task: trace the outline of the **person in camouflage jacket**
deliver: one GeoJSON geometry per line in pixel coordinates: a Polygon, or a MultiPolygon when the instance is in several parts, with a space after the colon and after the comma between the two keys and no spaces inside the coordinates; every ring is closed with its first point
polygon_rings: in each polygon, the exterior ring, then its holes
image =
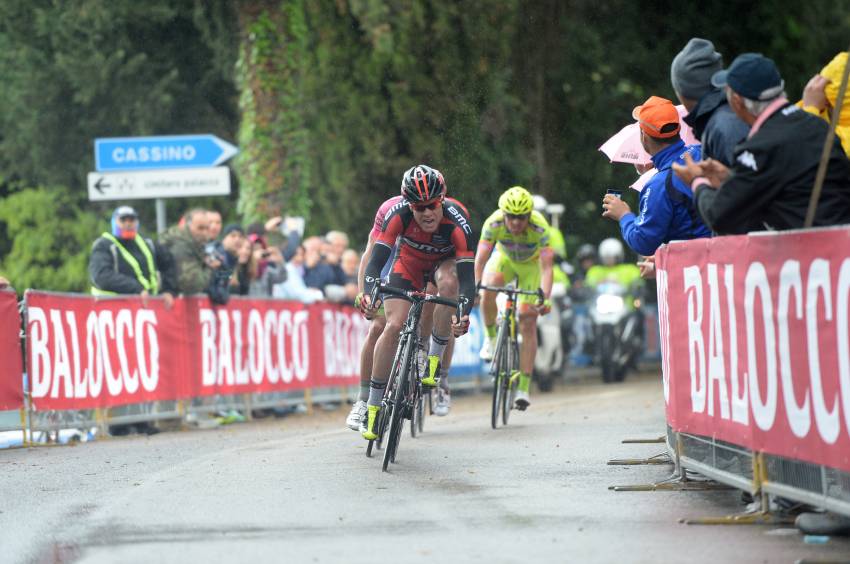
{"type": "Polygon", "coordinates": [[[205,210],[199,209],[193,209],[186,213],[181,224],[173,227],[163,235],[161,242],[171,252],[177,271],[177,287],[179,292],[186,295],[203,293],[209,287],[213,272],[221,266],[219,260],[206,254],[205,245],[208,241],[208,224],[205,210]]]}

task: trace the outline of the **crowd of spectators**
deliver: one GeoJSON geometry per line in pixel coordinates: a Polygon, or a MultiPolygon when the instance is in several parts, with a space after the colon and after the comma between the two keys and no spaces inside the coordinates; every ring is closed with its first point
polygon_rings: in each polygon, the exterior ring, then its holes
{"type": "Polygon", "coordinates": [[[822,188],[812,215],[812,227],[850,224],[850,103],[836,109],[838,93],[848,56],[842,51],[809,81],[796,105],[789,100],[780,71],[772,59],[757,53],[741,53],[725,71],[722,58],[710,40],[693,37],[671,62],[670,79],[676,96],[687,112],[682,121],[691,128],[700,145],[685,145],[680,136],[681,122],[671,100],[653,95],[632,113],[638,124],[643,148],[651,155],[656,172],[641,191],[639,209],[635,212],[616,194],[606,194],[603,200],[603,217],[619,222],[624,241],[633,251],[647,258],[641,270],[645,278],[654,278],[654,253],[660,245],[671,241],[766,230],[796,229],[804,227],[831,117],[838,110],[836,136],[828,154],[822,188]]]}
{"type": "Polygon", "coordinates": [[[357,290],[356,278],[359,254],[349,247],[349,240],[345,233],[333,230],[322,237],[314,236],[303,239],[304,219],[275,217],[262,224],[241,225],[234,223],[223,225],[221,212],[197,208],[190,209],[155,242],[139,234],[140,217],[134,208],[124,205],[114,210],[110,231],[102,234],[94,244],[89,267],[93,294],[116,294],[165,295],[169,299],[178,294],[189,295],[207,293],[215,303],[226,303],[230,296],[275,297],[312,303],[318,301],[353,303],[357,290]]]}
{"type": "MultiPolygon", "coordinates": [[[[725,70],[722,58],[709,40],[694,37],[672,61],[670,79],[677,97],[688,113],[682,121],[691,127],[700,145],[686,145],[680,137],[681,123],[672,101],[653,95],[632,113],[639,126],[642,146],[651,156],[656,172],[641,191],[639,209],[636,214],[614,193],[603,197],[603,217],[619,222],[624,241],[637,253],[647,257],[641,269],[641,277],[655,277],[653,256],[660,245],[671,241],[772,230],[782,230],[850,224],[850,103],[838,108],[839,86],[847,80],[848,53],[842,51],[808,82],[797,104],[789,100],[781,73],[774,61],[760,53],[740,53],[725,70]],[[830,138],[830,121],[837,125],[831,146],[824,146],[830,138]],[[819,167],[824,169],[817,189],[819,167]]],[[[797,520],[798,528],[810,534],[850,534],[850,518],[814,511],[801,514],[797,520]]],[[[778,498],[780,508],[793,507],[794,503],[778,498]]]]}

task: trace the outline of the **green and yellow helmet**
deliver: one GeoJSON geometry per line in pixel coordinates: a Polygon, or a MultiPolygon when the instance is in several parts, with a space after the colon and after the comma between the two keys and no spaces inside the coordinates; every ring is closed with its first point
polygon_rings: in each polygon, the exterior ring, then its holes
{"type": "Polygon", "coordinates": [[[519,186],[514,186],[505,191],[499,198],[499,209],[504,213],[514,215],[521,215],[530,214],[533,209],[533,198],[530,192],[524,188],[519,186]]]}

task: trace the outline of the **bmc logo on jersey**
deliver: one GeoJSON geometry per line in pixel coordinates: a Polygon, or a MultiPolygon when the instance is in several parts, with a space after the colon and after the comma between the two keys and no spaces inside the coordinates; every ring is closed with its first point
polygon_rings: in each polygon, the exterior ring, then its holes
{"type": "Polygon", "coordinates": [[[429,244],[416,241],[410,238],[404,237],[403,242],[412,248],[425,253],[440,254],[446,254],[452,251],[454,247],[451,245],[439,247],[429,244]]]}
{"type": "Polygon", "coordinates": [[[465,217],[459,212],[455,206],[449,206],[447,209],[454,218],[465,233],[471,234],[472,230],[465,217]]]}

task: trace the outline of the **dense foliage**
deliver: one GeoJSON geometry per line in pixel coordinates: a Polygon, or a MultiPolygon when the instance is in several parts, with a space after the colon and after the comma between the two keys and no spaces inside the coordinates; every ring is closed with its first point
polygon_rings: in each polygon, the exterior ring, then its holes
{"type": "MultiPolygon", "coordinates": [[[[233,201],[208,200],[235,220],[235,209],[249,221],[277,212],[307,215],[312,233],[337,228],[362,238],[378,203],[397,190],[402,171],[420,160],[444,170],[450,191],[469,206],[476,221],[482,220],[503,188],[520,183],[568,207],[562,224],[572,245],[616,234],[616,226],[599,218],[599,201],[607,186],[629,184],[635,175],[626,165],[611,165],[596,148],[630,119],[630,109],[651,94],[672,97],[668,70],[673,55],[694,35],[711,38],[729,63],[738,52],[756,50],[775,58],[783,72],[791,98],[799,97],[803,85],[850,37],[850,0],[811,3],[647,2],[572,0],[498,0],[385,2],[381,0],[234,0],[228,3],[193,0],[81,0],[74,2],[0,0],[0,199],[0,271],[24,288],[85,289],[85,259],[90,243],[105,226],[110,206],[86,203],[85,174],[93,168],[92,141],[96,137],[209,132],[238,143],[242,152],[233,163],[238,181],[233,201]]],[[[189,202],[174,200],[169,203],[170,220],[189,202]]],[[[141,204],[148,225],[153,225],[153,205],[141,204]]]]}

